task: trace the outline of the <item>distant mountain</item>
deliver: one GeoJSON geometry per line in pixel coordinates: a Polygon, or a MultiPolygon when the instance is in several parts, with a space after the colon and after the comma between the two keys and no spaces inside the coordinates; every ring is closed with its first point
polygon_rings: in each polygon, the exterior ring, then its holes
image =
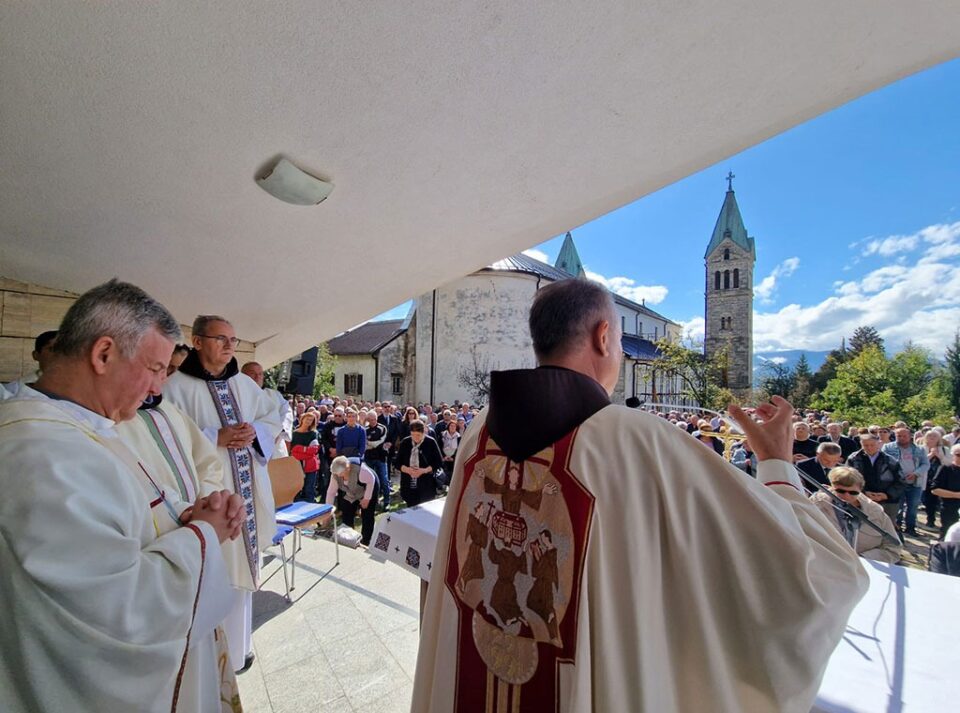
{"type": "Polygon", "coordinates": [[[776,352],[755,352],[753,358],[753,368],[755,377],[762,376],[764,372],[763,367],[766,362],[771,361],[781,363],[791,369],[795,367],[800,355],[805,353],[811,372],[816,372],[825,361],[829,351],[787,350],[776,352]]]}

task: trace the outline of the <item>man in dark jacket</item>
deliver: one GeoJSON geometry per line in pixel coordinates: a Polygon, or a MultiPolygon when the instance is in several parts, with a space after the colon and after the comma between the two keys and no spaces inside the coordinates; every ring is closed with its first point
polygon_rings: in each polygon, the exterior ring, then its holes
{"type": "Polygon", "coordinates": [[[385,447],[387,436],[387,428],[382,424],[378,422],[377,414],[372,410],[366,413],[366,452],[364,460],[378,476],[384,511],[389,507],[391,492],[389,474],[387,462],[388,454],[385,447]]]}
{"type": "Polygon", "coordinates": [[[879,503],[891,520],[895,521],[900,502],[907,486],[897,460],[883,452],[877,436],[869,432],[863,432],[860,439],[861,448],[849,457],[846,464],[858,470],[865,479],[864,495],[879,503]]]}
{"type": "Polygon", "coordinates": [[[409,423],[410,435],[401,441],[396,454],[395,465],[401,472],[400,495],[409,507],[434,499],[436,495],[435,473],[442,468],[442,455],[435,440],[425,435],[425,425],[420,421],[416,420],[409,423]]]}
{"type": "Polygon", "coordinates": [[[840,446],[842,459],[846,459],[854,452],[858,449],[857,441],[847,436],[842,435],[841,427],[841,423],[832,422],[827,425],[827,435],[820,438],[820,442],[832,442],[840,446]]]}
{"type": "Polygon", "coordinates": [[[325,422],[318,427],[321,440],[321,474],[319,486],[320,495],[324,499],[330,480],[330,465],[333,459],[337,455],[336,448],[336,437],[339,430],[345,426],[344,408],[337,406],[333,412],[333,419],[325,422]]]}
{"type": "MultiPolygon", "coordinates": [[[[829,487],[830,483],[828,476],[830,470],[842,461],[840,445],[829,442],[822,442],[818,445],[815,457],[800,462],[796,465],[801,471],[810,476],[824,486],[829,487]]],[[[813,493],[817,489],[811,484],[804,480],[804,486],[808,492],[813,493]]]]}

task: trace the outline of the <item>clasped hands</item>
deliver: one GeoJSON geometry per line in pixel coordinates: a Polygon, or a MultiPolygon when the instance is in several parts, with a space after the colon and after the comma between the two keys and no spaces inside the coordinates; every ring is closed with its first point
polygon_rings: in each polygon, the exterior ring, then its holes
{"type": "Polygon", "coordinates": [[[409,466],[401,466],[401,472],[405,473],[416,479],[420,477],[429,473],[433,472],[433,469],[429,467],[420,468],[416,468],[409,466]]]}
{"type": "Polygon", "coordinates": [[[226,490],[219,490],[199,499],[191,506],[185,509],[180,515],[181,524],[197,521],[207,522],[213,527],[221,543],[228,539],[233,540],[240,534],[240,529],[244,520],[244,501],[241,496],[226,490]]]}
{"type": "Polygon", "coordinates": [[[237,449],[249,447],[253,442],[256,436],[256,432],[253,426],[247,422],[233,426],[225,426],[218,430],[217,443],[218,447],[223,447],[237,449]]]}

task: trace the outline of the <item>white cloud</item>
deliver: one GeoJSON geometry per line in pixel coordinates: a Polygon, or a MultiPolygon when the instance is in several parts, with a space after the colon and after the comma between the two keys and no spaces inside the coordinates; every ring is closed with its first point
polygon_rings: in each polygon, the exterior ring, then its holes
{"type": "Polygon", "coordinates": [[[668,295],[668,287],[661,285],[637,285],[634,279],[621,276],[608,278],[589,270],[585,270],[586,277],[603,285],[613,292],[633,301],[640,303],[644,302],[655,305],[663,301],[668,295]]]}
{"type": "Polygon", "coordinates": [[[779,279],[786,278],[792,275],[799,266],[800,261],[798,257],[792,257],[785,260],[775,267],[771,273],[755,286],[754,293],[759,299],[761,303],[768,304],[772,302],[772,297],[779,279]]]}
{"type": "Polygon", "coordinates": [[[868,255],[878,254],[885,257],[889,257],[901,252],[909,252],[915,249],[921,240],[917,234],[907,236],[891,236],[881,240],[873,240],[869,242],[864,253],[868,255]]]}
{"type": "Polygon", "coordinates": [[[533,258],[542,262],[548,263],[550,262],[547,254],[539,249],[531,248],[523,251],[522,250],[523,254],[533,258]]]}
{"type": "Polygon", "coordinates": [[[701,316],[694,316],[689,320],[680,322],[682,338],[686,341],[702,342],[705,334],[705,319],[701,316]]]}
{"type": "Polygon", "coordinates": [[[754,348],[759,351],[798,349],[824,350],[838,347],[843,337],[849,337],[859,325],[873,325],[885,339],[890,350],[897,350],[907,341],[930,349],[939,355],[952,339],[960,318],[960,223],[931,225],[912,235],[925,250],[902,264],[888,264],[868,273],[858,280],[834,283],[834,293],[819,303],[807,306],[792,304],[774,312],[754,312],[754,348]]]}
{"type": "Polygon", "coordinates": [[[785,364],[788,360],[784,357],[774,357],[767,360],[767,361],[780,365],[785,364]]]}

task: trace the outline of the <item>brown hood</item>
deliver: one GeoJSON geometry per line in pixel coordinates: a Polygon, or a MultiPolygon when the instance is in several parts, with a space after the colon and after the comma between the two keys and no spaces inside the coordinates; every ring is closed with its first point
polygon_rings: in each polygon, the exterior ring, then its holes
{"type": "Polygon", "coordinates": [[[492,438],[513,461],[522,461],[557,441],[610,403],[610,398],[602,386],[592,378],[578,372],[560,367],[542,366],[535,369],[529,369],[492,372],[489,407],[486,424],[492,438]]]}

